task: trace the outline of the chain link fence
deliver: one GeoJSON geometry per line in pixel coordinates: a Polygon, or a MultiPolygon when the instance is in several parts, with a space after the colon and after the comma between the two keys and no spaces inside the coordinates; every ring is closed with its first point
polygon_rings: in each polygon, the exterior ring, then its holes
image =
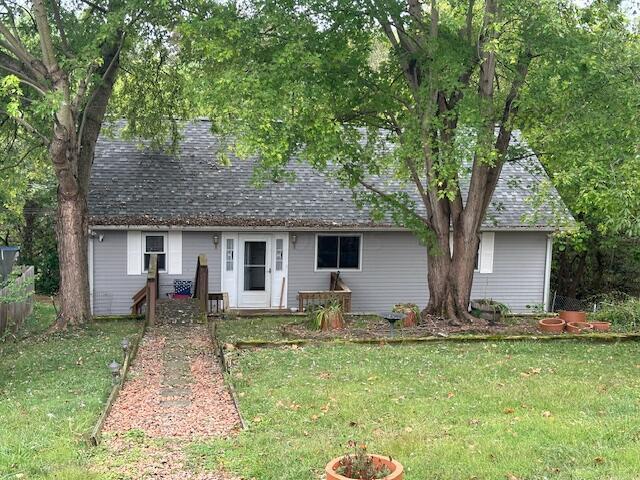
{"type": "Polygon", "coordinates": [[[551,311],[558,312],[562,310],[595,312],[598,308],[598,303],[595,298],[583,299],[585,300],[560,295],[555,292],[552,299],[552,306],[551,311]]]}

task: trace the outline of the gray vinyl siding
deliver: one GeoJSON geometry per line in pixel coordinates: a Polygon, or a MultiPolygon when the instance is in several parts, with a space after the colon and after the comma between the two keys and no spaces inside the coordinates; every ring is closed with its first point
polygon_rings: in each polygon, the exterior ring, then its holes
{"type": "MultiPolygon", "coordinates": [[[[362,271],[342,271],[341,276],[353,292],[352,297],[352,311],[369,312],[389,311],[395,303],[415,303],[422,307],[428,302],[426,247],[420,245],[414,236],[406,232],[363,232],[362,271]]],[[[515,312],[530,310],[530,306],[543,303],[546,244],[546,234],[541,232],[496,232],[495,237],[493,274],[475,274],[471,298],[491,298],[505,303],[515,312]]],[[[295,247],[290,244],[289,257],[289,286],[288,297],[289,307],[297,307],[297,292],[301,290],[326,290],[329,285],[329,273],[325,271],[314,271],[315,251],[315,232],[298,233],[295,247]]]]}
{"type": "MultiPolygon", "coordinates": [[[[394,303],[416,303],[422,305],[426,303],[427,293],[426,260],[426,251],[412,234],[405,232],[363,232],[362,243],[361,271],[341,271],[341,277],[352,291],[352,310],[362,312],[389,311],[394,303]]],[[[315,233],[311,232],[297,233],[297,244],[289,247],[289,286],[288,295],[289,307],[298,308],[297,292],[301,290],[328,290],[330,273],[326,271],[314,271],[315,253],[315,233]]]]}
{"type": "MultiPolygon", "coordinates": [[[[95,230],[97,236],[104,235],[102,243],[97,238],[93,238],[94,280],[94,315],[116,315],[129,313],[131,306],[131,297],[145,284],[146,274],[136,275],[127,275],[127,231],[95,230]]],[[[209,291],[220,291],[220,245],[215,249],[212,240],[214,232],[192,232],[184,231],[182,237],[182,275],[176,275],[160,274],[160,297],[165,298],[167,293],[173,292],[173,279],[194,280],[197,258],[198,254],[207,254],[209,269],[209,291]]]]}
{"type": "Polygon", "coordinates": [[[472,298],[491,298],[506,304],[515,312],[523,312],[533,310],[535,306],[543,303],[547,234],[542,232],[496,232],[495,237],[493,273],[487,274],[475,273],[472,289],[472,298]]]}
{"type": "MultiPolygon", "coordinates": [[[[355,312],[387,312],[396,303],[415,303],[423,307],[428,300],[426,248],[409,232],[362,232],[362,271],[342,271],[341,276],[352,290],[352,307],[355,312]]],[[[529,306],[543,303],[546,244],[546,232],[496,232],[495,237],[493,274],[475,274],[471,298],[490,298],[506,303],[515,312],[530,310],[529,306]]],[[[96,315],[129,313],[132,295],[145,284],[145,275],[127,275],[127,231],[95,230],[98,235],[104,235],[102,243],[94,239],[93,267],[94,283],[94,311],[96,315]]],[[[288,267],[288,308],[298,308],[297,292],[303,290],[326,290],[329,286],[329,271],[315,271],[315,232],[294,232],[290,233],[288,267]],[[296,233],[296,245],[290,239],[296,233]]],[[[194,280],[197,256],[202,253],[207,254],[209,265],[209,291],[220,291],[221,243],[215,248],[212,241],[214,231],[202,232],[183,231],[183,274],[179,276],[160,274],[161,297],[172,291],[174,279],[194,280]]]]}

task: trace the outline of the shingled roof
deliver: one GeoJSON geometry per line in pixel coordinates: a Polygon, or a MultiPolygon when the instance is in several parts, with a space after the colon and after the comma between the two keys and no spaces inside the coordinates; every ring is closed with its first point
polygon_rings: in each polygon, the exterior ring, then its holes
{"type": "MultiPolygon", "coordinates": [[[[253,226],[331,228],[397,228],[390,219],[373,221],[369,207],[358,209],[350,191],[329,175],[317,172],[304,163],[292,161],[287,169],[295,173],[295,181],[267,182],[260,188],[253,187],[252,176],[256,159],[242,160],[231,156],[231,165],[221,165],[217,152],[226,150],[224,140],[213,135],[208,121],[194,121],[185,126],[178,154],[170,155],[142,147],[136,142],[102,135],[97,143],[89,195],[90,224],[95,225],[122,226],[126,225],[219,227],[226,226],[253,226]]],[[[553,190],[549,201],[534,211],[533,203],[528,198],[544,172],[535,156],[505,165],[483,226],[485,230],[519,229],[554,230],[552,202],[558,202],[557,193],[553,190]]]]}

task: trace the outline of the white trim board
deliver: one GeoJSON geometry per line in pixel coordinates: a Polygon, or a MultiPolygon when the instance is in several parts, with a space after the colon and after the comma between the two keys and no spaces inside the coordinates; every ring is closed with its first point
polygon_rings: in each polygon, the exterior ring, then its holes
{"type": "MultiPolygon", "coordinates": [[[[355,226],[320,226],[316,227],[294,226],[215,226],[217,225],[205,226],[157,225],[95,225],[90,225],[90,230],[131,230],[162,231],[176,230],[187,231],[236,232],[244,231],[255,232],[259,231],[272,232],[280,232],[284,231],[295,232],[366,232],[370,231],[383,232],[406,232],[411,231],[407,228],[392,226],[365,226],[361,227],[355,226]]],[[[570,227],[491,227],[493,228],[481,229],[481,232],[554,232],[567,230],[570,227]]]]}

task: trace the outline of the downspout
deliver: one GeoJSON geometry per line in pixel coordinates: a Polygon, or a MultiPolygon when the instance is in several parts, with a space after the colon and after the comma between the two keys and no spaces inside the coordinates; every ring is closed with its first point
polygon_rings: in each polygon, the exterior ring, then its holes
{"type": "Polygon", "coordinates": [[[544,285],[543,304],[545,312],[549,312],[550,308],[551,308],[549,304],[550,298],[550,287],[551,269],[552,259],[553,239],[553,235],[549,234],[547,237],[546,246],[545,270],[544,279],[544,285]]]}
{"type": "Polygon", "coordinates": [[[90,310],[92,316],[94,313],[94,261],[94,242],[95,232],[90,231],[88,238],[88,271],[90,295],[90,310]]]}

